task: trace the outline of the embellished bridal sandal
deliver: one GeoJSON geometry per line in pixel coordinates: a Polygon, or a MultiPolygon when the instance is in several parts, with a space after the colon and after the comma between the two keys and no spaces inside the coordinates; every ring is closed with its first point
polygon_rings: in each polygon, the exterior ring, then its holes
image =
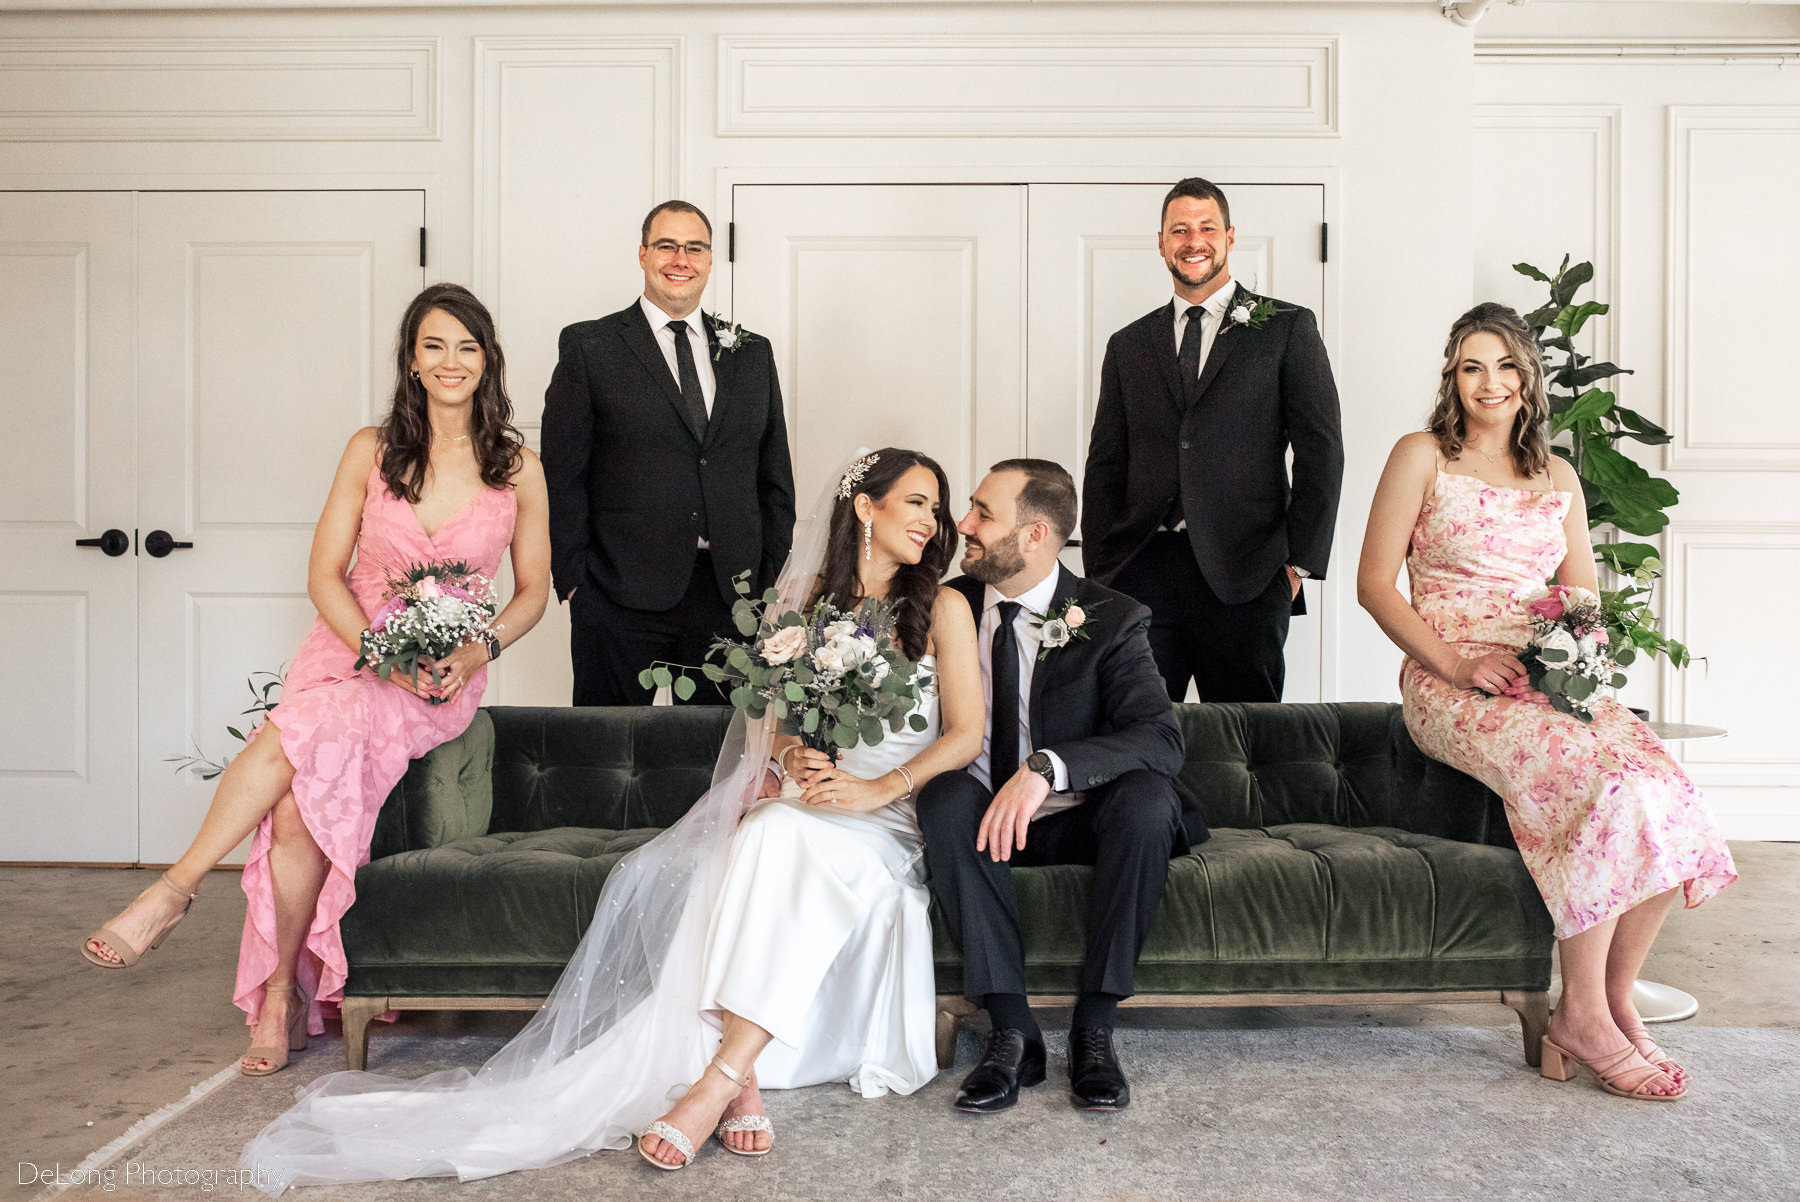
{"type": "Polygon", "coordinates": [[[693,1159],[694,1151],[692,1144],[682,1132],[667,1122],[657,1120],[650,1123],[639,1135],[636,1145],[641,1156],[658,1170],[674,1171],[685,1168],[693,1159]],[[675,1148],[684,1157],[680,1163],[672,1164],[666,1163],[651,1154],[644,1146],[643,1139],[653,1134],[675,1148]]]}
{"type": "MultiPolygon", "coordinates": [[[[721,1146],[727,1151],[739,1156],[756,1157],[767,1155],[773,1148],[773,1126],[767,1115],[739,1115],[723,1121],[716,1128],[714,1133],[721,1146]],[[735,1147],[726,1141],[725,1135],[736,1132],[754,1132],[765,1131],[771,1133],[771,1142],[769,1147],[758,1149],[753,1147],[747,1150],[735,1147]]],[[[711,1065],[742,1089],[748,1089],[752,1083],[749,1073],[741,1074],[724,1062],[720,1056],[714,1056],[711,1065]]]]}
{"type": "Polygon", "coordinates": [[[296,986],[289,987],[295,1003],[288,1017],[285,1047],[251,1046],[240,1060],[240,1071],[244,1076],[258,1077],[270,1075],[288,1066],[290,1052],[306,1050],[310,1041],[307,1026],[308,1003],[305,994],[296,986]],[[261,1067],[252,1067],[243,1061],[258,1059],[266,1063],[261,1067]]]}
{"type": "Polygon", "coordinates": [[[1632,1069],[1618,1069],[1622,1063],[1638,1051],[1630,1045],[1616,1053],[1588,1060],[1575,1055],[1545,1036],[1541,1041],[1541,1075],[1552,1080],[1567,1081],[1576,1076],[1576,1065],[1590,1073],[1601,1089],[1613,1095],[1635,1100],[1676,1101],[1685,1096],[1685,1086],[1651,1064],[1632,1069]],[[1672,1093],[1655,1093],[1650,1088],[1659,1077],[1678,1087],[1672,1093]]]}
{"type": "Polygon", "coordinates": [[[1686,1070],[1662,1051],[1642,1024],[1622,1032],[1651,1065],[1659,1069],[1678,1085],[1684,1085],[1688,1077],[1686,1070]],[[1644,1050],[1643,1044],[1649,1044],[1649,1051],[1644,1050]]]}
{"type": "Polygon", "coordinates": [[[80,949],[85,959],[101,968],[110,969],[122,969],[132,967],[146,952],[157,949],[175,926],[184,918],[198,894],[198,887],[191,892],[177,885],[166,872],[159,876],[158,882],[185,900],[182,910],[166,923],[153,937],[150,943],[143,949],[133,949],[128,940],[110,928],[103,927],[86,938],[80,949]],[[91,944],[98,944],[119,957],[115,960],[106,958],[95,951],[91,944]]]}
{"type": "MultiPolygon", "coordinates": [[[[636,1145],[641,1156],[656,1168],[671,1171],[682,1169],[692,1162],[695,1154],[692,1143],[685,1134],[671,1124],[659,1119],[652,1122],[639,1134],[636,1145]],[[684,1157],[679,1164],[668,1164],[651,1154],[643,1144],[643,1139],[651,1134],[673,1146],[684,1157]]],[[[771,1129],[765,1116],[739,1116],[719,1124],[716,1134],[730,1130],[771,1129]],[[752,1125],[756,1119],[761,1119],[762,1127],[752,1125]]],[[[709,1063],[723,1075],[741,1088],[748,1088],[750,1077],[734,1069],[716,1054],[709,1063]]],[[[767,1149],[745,1153],[732,1149],[721,1141],[722,1146],[741,1155],[764,1155],[767,1149]]]]}

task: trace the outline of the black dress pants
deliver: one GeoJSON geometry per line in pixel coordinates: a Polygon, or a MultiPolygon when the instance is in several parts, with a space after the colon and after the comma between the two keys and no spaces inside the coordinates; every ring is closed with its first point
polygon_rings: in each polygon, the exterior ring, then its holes
{"type": "Polygon", "coordinates": [[[1203,577],[1185,533],[1160,531],[1117,574],[1112,586],[1148,607],[1153,615],[1147,639],[1172,701],[1185,701],[1190,679],[1195,683],[1201,702],[1280,702],[1285,678],[1284,647],[1293,606],[1292,592],[1285,570],[1278,570],[1261,595],[1237,605],[1222,603],[1203,577]]]}
{"type": "MultiPolygon", "coordinates": [[[[698,668],[716,636],[735,633],[729,605],[720,596],[709,551],[700,550],[685,594],[673,608],[662,611],[640,610],[617,605],[592,578],[578,588],[570,602],[572,664],[574,677],[573,704],[577,706],[650,705],[655,693],[640,686],[637,675],[657,660],[698,668]]],[[[727,698],[697,671],[688,673],[698,686],[690,704],[726,704],[727,698]]]]}
{"type": "Polygon", "coordinates": [[[924,786],[916,804],[932,886],[963,952],[965,995],[979,1004],[987,993],[1026,994],[1023,942],[1010,868],[1065,864],[1093,865],[1081,992],[1133,995],[1135,964],[1162,897],[1180,822],[1180,802],[1169,779],[1143,770],[1126,773],[1107,786],[1089,792],[1081,804],[1032,822],[1024,849],[1015,849],[1011,862],[996,862],[975,848],[976,834],[994,793],[964,770],[942,773],[924,786]]]}

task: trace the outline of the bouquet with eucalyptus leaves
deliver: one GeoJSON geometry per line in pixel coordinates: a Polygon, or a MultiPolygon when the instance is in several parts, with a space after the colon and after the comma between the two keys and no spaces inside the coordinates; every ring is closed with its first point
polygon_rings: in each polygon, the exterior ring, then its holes
{"type": "Polygon", "coordinates": [[[1635,654],[1629,644],[1614,648],[1601,598],[1587,589],[1552,584],[1523,599],[1533,630],[1531,641],[1518,658],[1527,670],[1532,686],[1546,695],[1554,708],[1589,723],[1594,719],[1589,702],[1602,687],[1622,688],[1628,680],[1620,668],[1633,660],[1635,654]]]}
{"type": "MultiPolygon", "coordinates": [[[[934,686],[933,674],[906,656],[894,634],[895,606],[873,599],[846,610],[827,595],[806,611],[778,609],[780,598],[773,588],[754,601],[744,572],[734,582],[740,598],[733,605],[733,620],[743,639],[716,639],[700,672],[728,693],[730,703],[757,721],[772,713],[784,734],[797,735],[805,745],[832,757],[859,744],[878,745],[888,732],[925,729],[927,719],[916,712],[921,694],[934,686]]],[[[643,688],[670,687],[682,700],[692,697],[696,688],[685,666],[658,662],[639,674],[643,688]]]]}

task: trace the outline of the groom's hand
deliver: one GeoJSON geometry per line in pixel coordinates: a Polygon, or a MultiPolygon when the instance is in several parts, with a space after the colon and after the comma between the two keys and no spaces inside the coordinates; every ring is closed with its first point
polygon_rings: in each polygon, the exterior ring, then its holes
{"type": "Polygon", "coordinates": [[[1022,764],[1017,772],[1002,785],[985,813],[978,832],[976,847],[978,852],[986,851],[994,862],[1009,861],[1015,848],[1021,850],[1026,846],[1030,821],[1050,793],[1049,783],[1039,774],[1028,769],[1022,764]]]}

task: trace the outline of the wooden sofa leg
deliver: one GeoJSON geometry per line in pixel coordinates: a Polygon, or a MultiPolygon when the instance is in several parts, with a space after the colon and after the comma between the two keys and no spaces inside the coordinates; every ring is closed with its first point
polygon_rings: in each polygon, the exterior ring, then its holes
{"type": "Polygon", "coordinates": [[[346,1065],[350,1070],[359,1071],[366,1069],[369,1023],[387,1008],[385,998],[346,997],[342,999],[340,1006],[346,1065]]]}
{"type": "Polygon", "coordinates": [[[1525,1060],[1530,1067],[1537,1068],[1541,1063],[1541,1041],[1546,1036],[1550,1010],[1547,993],[1542,991],[1510,991],[1503,991],[1501,997],[1504,1004],[1518,1013],[1523,1035],[1525,1060]]]}
{"type": "Polygon", "coordinates": [[[953,995],[940,995],[937,1000],[936,1039],[938,1067],[942,1070],[948,1070],[954,1065],[958,1031],[963,1018],[980,1008],[965,998],[953,995]]]}

